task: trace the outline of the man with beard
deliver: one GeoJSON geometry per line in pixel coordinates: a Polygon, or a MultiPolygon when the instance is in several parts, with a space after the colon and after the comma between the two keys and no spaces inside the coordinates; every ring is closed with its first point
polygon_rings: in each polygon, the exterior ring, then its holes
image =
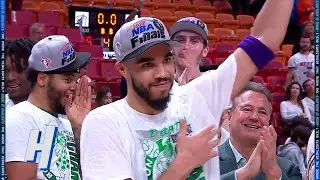
{"type": "Polygon", "coordinates": [[[141,180],[152,179],[168,180],[173,179],[220,179],[219,166],[219,160],[217,156],[217,146],[220,141],[216,137],[221,114],[232,98],[238,94],[258,70],[262,68],[274,58],[272,51],[279,47],[284,37],[287,27],[293,4],[292,0],[267,0],[265,6],[257,18],[252,30],[252,35],[240,43],[239,47],[217,70],[206,73],[178,89],[170,96],[170,90],[173,84],[174,74],[174,65],[171,51],[169,34],[160,20],[153,18],[140,18],[124,24],[115,35],[114,42],[114,48],[117,60],[116,67],[127,82],[128,94],[125,98],[98,108],[90,112],[83,123],[81,135],[81,164],[83,178],[87,180],[106,179],[122,180],[127,179],[137,179],[141,180]]]}
{"type": "Polygon", "coordinates": [[[34,46],[34,42],[27,38],[19,38],[9,43],[6,53],[6,57],[5,61],[6,67],[6,71],[5,75],[6,75],[5,81],[6,85],[6,90],[8,94],[6,94],[6,109],[8,109],[14,105],[27,99],[29,94],[31,90],[30,83],[27,79],[26,74],[26,70],[28,66],[28,59],[31,53],[32,47],[34,46]]]}
{"type": "Polygon", "coordinates": [[[28,62],[29,66],[27,72],[27,77],[31,84],[31,92],[27,100],[20,103],[14,106],[7,111],[6,118],[6,171],[9,179],[55,179],[60,180],[75,179],[79,179],[80,175],[77,150],[78,150],[80,132],[83,120],[91,108],[91,90],[85,75],[77,86],[76,81],[79,77],[79,68],[88,61],[90,57],[90,53],[75,53],[71,43],[65,36],[56,35],[47,37],[35,44],[28,62]],[[69,120],[58,118],[58,114],[67,114],[69,120]]]}
{"type": "Polygon", "coordinates": [[[315,57],[310,51],[311,46],[311,42],[310,37],[306,36],[303,35],[300,39],[300,52],[299,52],[295,54],[291,57],[290,58],[288,62],[288,67],[289,71],[288,72],[286,81],[286,85],[288,85],[293,81],[297,81],[302,86],[305,81],[309,78],[314,78],[315,74],[314,75],[315,63],[315,57]]]}

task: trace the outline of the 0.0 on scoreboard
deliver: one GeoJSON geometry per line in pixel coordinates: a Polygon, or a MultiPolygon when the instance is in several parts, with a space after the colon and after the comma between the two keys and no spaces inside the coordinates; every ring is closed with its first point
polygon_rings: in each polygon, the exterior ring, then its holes
{"type": "Polygon", "coordinates": [[[79,33],[82,32],[83,37],[83,41],[93,44],[98,45],[102,45],[109,51],[113,51],[113,39],[115,34],[120,28],[124,24],[125,20],[129,15],[132,11],[132,9],[108,9],[96,7],[91,7],[69,6],[69,26],[72,28],[79,28],[79,33]]]}

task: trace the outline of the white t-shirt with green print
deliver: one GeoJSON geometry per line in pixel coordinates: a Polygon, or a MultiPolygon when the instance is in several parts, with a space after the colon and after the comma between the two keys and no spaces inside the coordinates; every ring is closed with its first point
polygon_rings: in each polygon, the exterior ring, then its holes
{"type": "MultiPolygon", "coordinates": [[[[193,133],[198,131],[209,125],[213,124],[218,127],[221,115],[225,107],[229,104],[232,90],[236,74],[236,64],[234,56],[232,55],[216,70],[210,71],[195,79],[189,83],[183,86],[176,86],[173,94],[166,110],[159,114],[155,115],[148,115],[138,112],[131,108],[125,99],[100,107],[90,112],[83,123],[80,143],[82,175],[85,180],[122,180],[130,178],[134,180],[156,180],[169,168],[176,156],[176,138],[179,131],[179,123],[181,119],[186,119],[189,125],[189,133],[193,133]]],[[[215,156],[202,166],[195,169],[187,179],[190,180],[216,180],[220,179],[219,163],[219,158],[215,156]]]]}
{"type": "Polygon", "coordinates": [[[28,101],[24,101],[14,106],[7,110],[6,115],[6,162],[18,161],[25,162],[33,162],[38,164],[37,178],[43,180],[80,180],[79,167],[79,157],[77,153],[71,125],[69,121],[51,114],[35,106],[28,101]],[[43,150],[37,153],[36,150],[43,150]]]}

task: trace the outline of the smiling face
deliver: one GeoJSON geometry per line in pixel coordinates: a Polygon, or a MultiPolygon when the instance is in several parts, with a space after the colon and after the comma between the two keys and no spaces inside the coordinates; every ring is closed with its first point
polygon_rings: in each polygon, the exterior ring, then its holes
{"type": "Polygon", "coordinates": [[[291,98],[295,99],[300,95],[301,91],[300,86],[297,84],[293,84],[291,87],[290,91],[291,97],[291,98]]]}
{"type": "MultiPolygon", "coordinates": [[[[127,79],[128,85],[128,90],[132,89],[136,95],[142,99],[151,107],[156,110],[160,110],[161,111],[165,109],[170,99],[170,90],[173,84],[174,70],[173,58],[170,50],[170,46],[166,44],[159,44],[152,47],[136,58],[123,62],[123,69],[125,70],[120,70],[127,79]]],[[[122,69],[120,63],[117,69],[122,69]]]]}
{"type": "Polygon", "coordinates": [[[67,73],[65,74],[57,74],[49,75],[48,77],[49,79],[47,84],[46,85],[47,94],[50,104],[50,108],[55,112],[59,114],[65,114],[65,110],[64,110],[70,95],[75,95],[76,84],[76,80],[80,77],[78,73],[67,73]]]}
{"type": "Polygon", "coordinates": [[[229,123],[230,131],[230,135],[232,140],[239,142],[247,142],[255,146],[259,142],[260,136],[261,131],[263,126],[269,126],[269,123],[272,112],[272,106],[268,99],[264,94],[257,92],[248,90],[250,91],[246,91],[236,98],[234,102],[235,103],[230,113],[230,125],[229,123]]]}
{"type": "Polygon", "coordinates": [[[6,84],[6,89],[10,99],[15,103],[17,103],[26,100],[31,90],[31,86],[29,80],[28,82],[25,70],[25,67],[21,67],[23,68],[21,72],[19,71],[18,70],[16,64],[13,60],[16,56],[7,56],[5,61],[6,65],[6,76],[5,80],[6,84]]]}

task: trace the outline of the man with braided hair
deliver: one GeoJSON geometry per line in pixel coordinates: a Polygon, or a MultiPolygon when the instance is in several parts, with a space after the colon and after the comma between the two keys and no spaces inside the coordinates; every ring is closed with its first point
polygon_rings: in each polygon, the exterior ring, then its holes
{"type": "Polygon", "coordinates": [[[6,61],[5,59],[6,67],[6,80],[5,78],[6,86],[6,90],[8,94],[6,96],[6,109],[7,109],[14,105],[27,99],[29,94],[31,90],[30,83],[27,79],[26,74],[26,70],[28,66],[28,59],[31,53],[32,47],[34,46],[34,42],[27,38],[18,38],[18,39],[11,41],[8,45],[6,52],[6,61]]]}

